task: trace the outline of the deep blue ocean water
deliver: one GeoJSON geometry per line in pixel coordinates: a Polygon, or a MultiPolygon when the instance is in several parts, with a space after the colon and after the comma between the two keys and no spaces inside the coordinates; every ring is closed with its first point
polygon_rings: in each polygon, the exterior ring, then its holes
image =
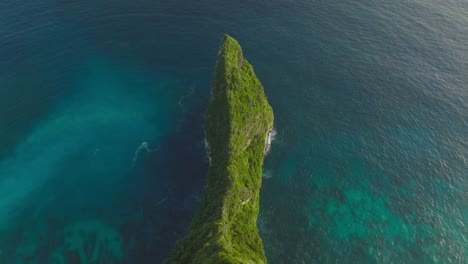
{"type": "Polygon", "coordinates": [[[83,0],[57,1],[21,1],[5,0],[0,3],[0,263],[10,264],[29,263],[161,263],[179,238],[183,237],[198,206],[208,164],[203,143],[204,118],[218,45],[225,32],[238,39],[264,86],[275,113],[276,138],[265,163],[260,212],[258,223],[269,263],[467,263],[468,254],[468,2],[462,0],[328,1],[276,0],[220,2],[216,1],[83,0]]]}

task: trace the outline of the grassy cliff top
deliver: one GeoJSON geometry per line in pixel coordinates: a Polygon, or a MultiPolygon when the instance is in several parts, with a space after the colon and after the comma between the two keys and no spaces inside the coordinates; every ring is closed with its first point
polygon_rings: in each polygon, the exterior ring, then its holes
{"type": "Polygon", "coordinates": [[[178,242],[175,249],[165,263],[198,263],[203,264],[218,263],[266,263],[262,242],[256,225],[259,208],[259,196],[262,178],[262,168],[267,136],[273,125],[273,113],[260,82],[257,78],[252,67],[243,56],[239,42],[225,34],[219,50],[214,79],[212,85],[212,98],[209,104],[206,122],[206,134],[211,160],[206,187],[201,205],[192,222],[189,233],[185,238],[178,242]]]}

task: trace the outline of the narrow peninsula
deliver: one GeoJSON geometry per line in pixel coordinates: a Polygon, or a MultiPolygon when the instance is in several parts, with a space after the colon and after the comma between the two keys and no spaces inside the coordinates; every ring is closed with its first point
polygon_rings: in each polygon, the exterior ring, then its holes
{"type": "Polygon", "coordinates": [[[242,50],[238,42],[230,36],[225,35],[219,50],[212,88],[212,97],[209,103],[205,127],[210,163],[206,187],[201,205],[192,222],[188,235],[177,243],[176,247],[165,262],[167,264],[203,264],[266,263],[262,241],[259,235],[257,225],[257,219],[259,208],[259,198],[262,179],[262,169],[264,156],[269,143],[269,134],[273,127],[273,111],[267,100],[263,87],[257,78],[251,65],[243,56],[242,50]]]}

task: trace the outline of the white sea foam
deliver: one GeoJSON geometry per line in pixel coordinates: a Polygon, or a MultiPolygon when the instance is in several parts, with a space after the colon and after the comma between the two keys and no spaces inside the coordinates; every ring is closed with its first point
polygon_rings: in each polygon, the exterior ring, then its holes
{"type": "Polygon", "coordinates": [[[184,101],[188,98],[192,96],[195,92],[196,85],[194,84],[192,84],[188,92],[180,97],[178,101],[178,105],[181,107],[185,106],[184,105],[184,101]]]}
{"type": "Polygon", "coordinates": [[[264,170],[262,176],[264,179],[269,179],[273,177],[272,172],[269,170],[264,170]]]}
{"type": "Polygon", "coordinates": [[[139,158],[141,152],[144,151],[148,153],[153,152],[158,150],[158,148],[152,149],[150,148],[148,143],[146,142],[142,142],[141,145],[138,146],[134,154],[133,161],[133,167],[135,167],[139,158]]]}
{"type": "Polygon", "coordinates": [[[268,154],[271,148],[271,147],[272,142],[276,139],[277,132],[273,127],[268,133],[267,137],[266,144],[265,154],[268,154]]]}
{"type": "Polygon", "coordinates": [[[206,138],[206,137],[205,135],[204,142],[205,150],[207,155],[208,161],[209,159],[209,163],[211,166],[212,161],[210,149],[209,144],[206,138]]]}

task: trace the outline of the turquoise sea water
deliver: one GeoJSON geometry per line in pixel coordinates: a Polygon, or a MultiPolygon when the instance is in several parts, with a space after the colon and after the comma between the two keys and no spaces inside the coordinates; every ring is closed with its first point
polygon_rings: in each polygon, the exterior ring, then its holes
{"type": "Polygon", "coordinates": [[[263,84],[275,112],[277,136],[266,159],[259,225],[269,263],[466,263],[468,256],[468,89],[468,3],[459,0],[439,1],[292,1],[286,0],[221,2],[213,1],[74,1],[5,1],[0,4],[0,263],[160,263],[186,231],[199,202],[208,165],[203,143],[203,125],[218,43],[224,33],[229,33],[239,40],[263,84]]]}

